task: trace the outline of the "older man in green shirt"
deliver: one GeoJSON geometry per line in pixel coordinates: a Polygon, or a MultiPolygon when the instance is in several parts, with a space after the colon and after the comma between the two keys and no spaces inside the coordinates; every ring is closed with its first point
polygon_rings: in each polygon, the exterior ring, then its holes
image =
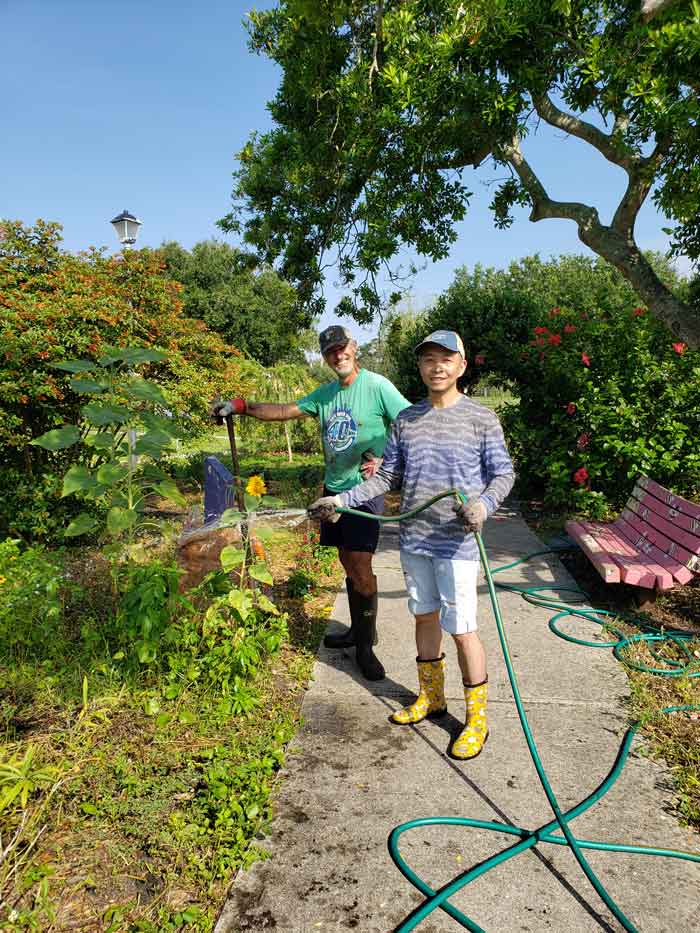
{"type": "MultiPolygon", "coordinates": [[[[249,402],[240,398],[213,404],[213,417],[226,417],[232,414],[246,415],[264,421],[280,421],[313,416],[319,419],[325,462],[324,495],[333,495],[347,491],[373,475],[379,467],[390,425],[399,413],[410,404],[385,377],[360,368],[357,359],[357,345],[347,328],[331,325],[320,334],[319,343],[324,360],[337,377],[296,402],[284,404],[249,402]]],[[[345,573],[351,620],[351,629],[343,635],[327,635],[324,642],[330,648],[356,647],[356,659],[364,677],[369,680],[379,680],[385,676],[384,668],[372,650],[376,640],[377,584],[372,568],[372,557],[378,544],[379,523],[344,514],[339,521],[321,525],[321,545],[336,546],[345,573]]],[[[378,496],[362,505],[362,510],[375,514],[383,511],[383,496],[378,496]]]]}

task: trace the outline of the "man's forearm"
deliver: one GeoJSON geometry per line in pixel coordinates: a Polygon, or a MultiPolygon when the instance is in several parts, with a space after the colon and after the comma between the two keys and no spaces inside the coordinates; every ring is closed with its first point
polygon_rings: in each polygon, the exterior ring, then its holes
{"type": "Polygon", "coordinates": [[[246,415],[262,421],[283,421],[303,417],[304,413],[293,403],[279,404],[275,403],[255,402],[247,402],[246,415]]]}

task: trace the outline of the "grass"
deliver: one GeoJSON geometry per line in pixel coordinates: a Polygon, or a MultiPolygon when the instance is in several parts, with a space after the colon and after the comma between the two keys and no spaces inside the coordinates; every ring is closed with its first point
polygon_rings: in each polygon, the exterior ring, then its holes
{"type": "MultiPolygon", "coordinates": [[[[215,674],[229,664],[231,639],[219,640],[206,656],[197,645],[189,656],[176,640],[169,650],[174,661],[141,669],[127,668],[113,645],[114,605],[109,596],[108,568],[86,554],[68,565],[75,587],[57,625],[49,649],[16,665],[0,659],[0,723],[4,735],[0,750],[0,929],[54,931],[77,929],[116,931],[210,931],[235,872],[264,855],[257,844],[271,821],[275,785],[285,748],[297,728],[301,700],[313,668],[315,652],[341,577],[338,564],[322,551],[308,529],[277,531],[265,548],[275,584],[266,591],[286,618],[277,626],[286,636],[252,663],[239,694],[247,709],[236,712],[205,675],[207,663],[215,674]],[[298,569],[307,571],[312,584],[303,596],[289,596],[288,579],[298,569]],[[2,797],[6,789],[20,787],[10,804],[2,797]],[[27,789],[26,800],[21,800],[21,781],[27,789]]],[[[202,595],[193,632],[200,643],[208,605],[215,605],[213,589],[202,595]]],[[[175,617],[163,637],[177,639],[175,617]]]]}
{"type": "MultiPolygon", "coordinates": [[[[305,507],[316,495],[323,482],[324,464],[322,453],[294,453],[292,463],[288,461],[286,452],[260,451],[239,443],[237,446],[241,475],[245,477],[255,474],[264,476],[270,494],[280,498],[290,507],[305,507]]],[[[217,429],[185,446],[181,446],[176,455],[170,459],[174,477],[189,490],[198,492],[202,489],[204,460],[208,456],[215,456],[232,472],[232,463],[228,435],[225,429],[217,429]]]]}
{"type": "Polygon", "coordinates": [[[473,396],[474,400],[496,412],[502,406],[516,401],[518,397],[508,391],[491,386],[482,389],[482,394],[477,393],[473,396]]]}

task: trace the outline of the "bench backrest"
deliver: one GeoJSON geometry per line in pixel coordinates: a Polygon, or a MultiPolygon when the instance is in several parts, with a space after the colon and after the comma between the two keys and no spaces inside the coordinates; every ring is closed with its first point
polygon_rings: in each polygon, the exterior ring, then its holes
{"type": "Polygon", "coordinates": [[[643,477],[638,480],[622,514],[622,518],[631,526],[639,537],[636,543],[641,550],[645,550],[645,542],[656,547],[692,572],[700,574],[700,505],[681,498],[647,477],[643,477]]]}

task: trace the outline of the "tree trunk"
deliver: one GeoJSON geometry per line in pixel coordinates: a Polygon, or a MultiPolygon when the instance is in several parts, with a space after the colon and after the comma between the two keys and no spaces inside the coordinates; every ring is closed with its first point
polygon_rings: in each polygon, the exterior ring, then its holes
{"type": "Polygon", "coordinates": [[[635,243],[619,235],[616,231],[602,225],[579,224],[578,233],[580,240],[604,259],[614,265],[629,282],[652,313],[668,327],[672,335],[694,348],[700,347],[700,314],[691,306],[679,300],[660,280],[635,243]]]}
{"type": "Polygon", "coordinates": [[[290,433],[289,428],[287,422],[283,422],[288,454],[288,460],[290,463],[293,462],[293,456],[291,442],[290,433]]]}

